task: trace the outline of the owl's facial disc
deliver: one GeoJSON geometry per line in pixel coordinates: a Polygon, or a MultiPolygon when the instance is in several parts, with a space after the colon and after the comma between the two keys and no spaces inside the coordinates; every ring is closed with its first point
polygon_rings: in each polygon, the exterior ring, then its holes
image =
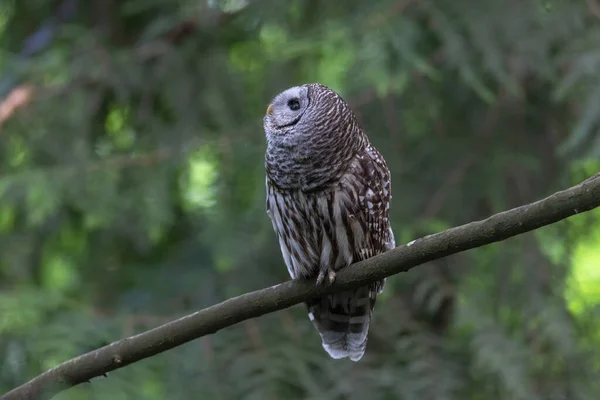
{"type": "Polygon", "coordinates": [[[308,91],[306,87],[292,87],[277,95],[267,109],[265,117],[265,121],[277,128],[283,128],[295,125],[299,121],[309,105],[310,101],[308,95],[308,91]]]}

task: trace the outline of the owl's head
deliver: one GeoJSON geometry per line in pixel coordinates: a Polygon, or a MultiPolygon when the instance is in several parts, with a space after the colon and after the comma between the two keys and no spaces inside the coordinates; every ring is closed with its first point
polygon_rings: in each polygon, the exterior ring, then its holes
{"type": "Polygon", "coordinates": [[[269,172],[280,181],[306,180],[307,175],[319,174],[319,178],[309,179],[316,182],[327,179],[326,175],[337,174],[343,167],[368,141],[348,104],[334,91],[318,83],[312,83],[287,89],[276,96],[268,107],[264,119],[264,126],[267,142],[267,163],[269,172]]]}
{"type": "Polygon", "coordinates": [[[267,137],[286,137],[290,139],[306,139],[305,135],[318,136],[337,136],[346,134],[349,127],[355,124],[355,116],[346,102],[334,91],[318,83],[311,83],[300,86],[292,87],[282,92],[276,96],[268,107],[264,119],[264,126],[267,137]]]}

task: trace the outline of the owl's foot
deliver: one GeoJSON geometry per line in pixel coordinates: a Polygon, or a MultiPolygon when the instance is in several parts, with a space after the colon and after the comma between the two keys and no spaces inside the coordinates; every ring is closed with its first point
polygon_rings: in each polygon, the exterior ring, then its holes
{"type": "Polygon", "coordinates": [[[316,285],[318,286],[322,285],[324,281],[326,276],[328,277],[327,286],[328,286],[334,283],[336,276],[336,272],[332,269],[325,269],[327,270],[322,270],[320,271],[316,281],[316,285]]]}

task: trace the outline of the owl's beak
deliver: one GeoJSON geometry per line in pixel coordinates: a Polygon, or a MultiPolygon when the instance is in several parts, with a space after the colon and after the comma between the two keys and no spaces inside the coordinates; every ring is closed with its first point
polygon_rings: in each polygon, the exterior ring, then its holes
{"type": "Polygon", "coordinates": [[[266,114],[269,115],[272,113],[273,108],[273,104],[269,104],[268,108],[267,106],[266,114]]]}

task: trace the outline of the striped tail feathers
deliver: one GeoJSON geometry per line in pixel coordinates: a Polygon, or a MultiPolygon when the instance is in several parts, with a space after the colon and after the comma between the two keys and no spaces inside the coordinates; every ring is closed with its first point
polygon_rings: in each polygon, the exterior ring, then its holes
{"type": "Polygon", "coordinates": [[[332,358],[337,359],[348,357],[353,361],[360,361],[366,349],[369,326],[375,301],[376,291],[374,285],[369,285],[352,290],[336,293],[313,299],[307,302],[309,317],[322,338],[322,345],[332,358]]]}

